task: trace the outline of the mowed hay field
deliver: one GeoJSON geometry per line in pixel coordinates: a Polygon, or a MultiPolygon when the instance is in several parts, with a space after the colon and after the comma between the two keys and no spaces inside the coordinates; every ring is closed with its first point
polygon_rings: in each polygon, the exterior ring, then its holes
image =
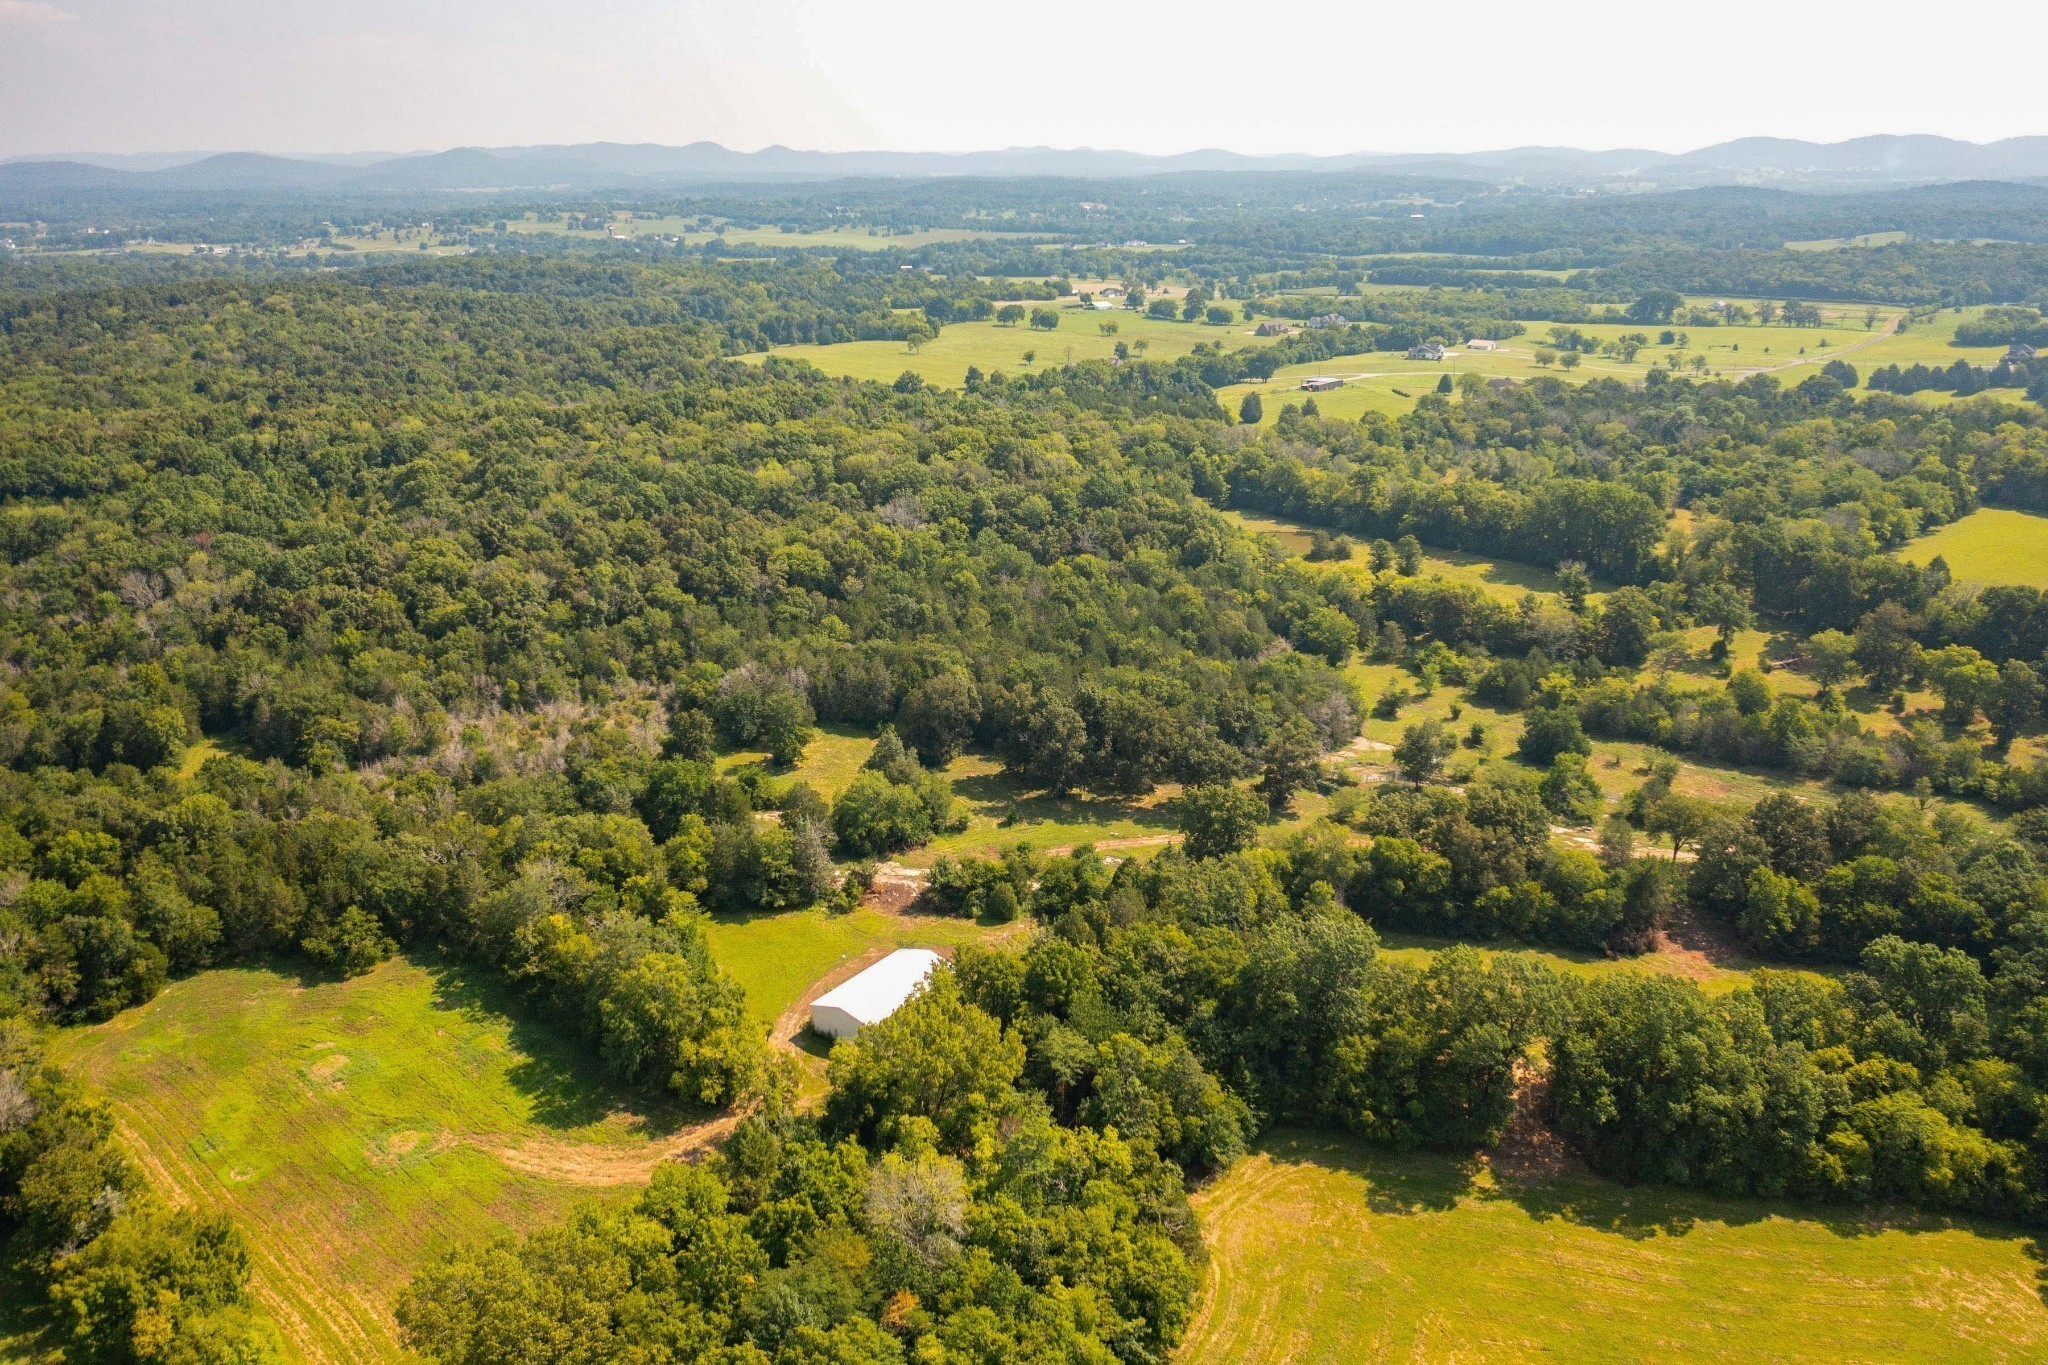
{"type": "Polygon", "coordinates": [[[557,1035],[517,1021],[478,976],[442,963],[399,959],[350,982],[312,982],[262,969],[217,970],[173,983],[155,1000],[103,1024],[56,1034],[52,1059],[111,1103],[123,1146],[165,1196],[232,1214],[247,1234],[254,1260],[253,1291],[287,1338],[295,1359],[342,1362],[400,1358],[391,1301],[416,1267],[450,1244],[556,1222],[579,1200],[637,1189],[664,1155],[692,1149],[722,1127],[686,1110],[648,1111],[646,1097],[619,1093],[600,1080],[595,1058],[557,1035]]]}
{"type": "Polygon", "coordinates": [[[1924,566],[1938,556],[1945,560],[1954,579],[1984,585],[2010,585],[2048,588],[2048,517],[2011,510],[1983,508],[1906,544],[1898,553],[1907,561],[1924,566]]]}
{"type": "Polygon", "coordinates": [[[1342,1139],[1282,1132],[1195,1198],[1211,1253],[1206,1294],[1179,1361],[1314,1365],[1369,1361],[1575,1361],[1705,1360],[2018,1362],[2048,1358],[2048,1309],[2042,1302],[2040,1244],[2016,1229],[1924,1216],[1799,1209],[1615,1184],[1568,1172],[1524,1185],[1501,1184],[1485,1168],[1444,1155],[1377,1152],[1342,1139]]]}

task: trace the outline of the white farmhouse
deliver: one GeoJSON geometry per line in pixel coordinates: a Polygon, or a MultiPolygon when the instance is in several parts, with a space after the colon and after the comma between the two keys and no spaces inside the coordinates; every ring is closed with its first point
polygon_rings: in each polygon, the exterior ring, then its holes
{"type": "Polygon", "coordinates": [[[899,1008],[944,959],[929,949],[903,949],[895,951],[820,997],[811,1004],[810,1023],[814,1031],[835,1038],[853,1038],[862,1027],[885,1020],[899,1008]]]}

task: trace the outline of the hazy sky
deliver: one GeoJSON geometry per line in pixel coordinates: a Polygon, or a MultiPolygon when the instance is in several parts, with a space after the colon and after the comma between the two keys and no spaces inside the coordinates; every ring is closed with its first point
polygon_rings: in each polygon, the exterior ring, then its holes
{"type": "Polygon", "coordinates": [[[233,149],[304,152],[605,140],[843,149],[961,150],[1039,144],[1169,152],[1213,145],[1241,151],[1467,150],[1534,143],[1683,149],[1750,133],[1832,139],[1876,132],[1933,132],[1979,140],[2048,131],[2039,67],[2048,45],[2048,6],[2033,2],[1959,5],[1943,10],[1872,0],[1849,6],[1734,0],[1705,4],[1455,0],[1282,5],[1202,0],[1045,0],[999,5],[963,0],[575,0],[0,0],[0,153],[233,149]]]}

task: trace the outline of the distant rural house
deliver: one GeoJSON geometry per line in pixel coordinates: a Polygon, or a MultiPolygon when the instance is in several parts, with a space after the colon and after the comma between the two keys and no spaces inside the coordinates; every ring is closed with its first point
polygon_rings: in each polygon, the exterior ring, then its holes
{"type": "Polygon", "coordinates": [[[1443,360],[1445,353],[1443,345],[1435,342],[1425,342],[1410,348],[1406,354],[1406,359],[1439,362],[1443,360]]]}
{"type": "Polygon", "coordinates": [[[1323,392],[1343,387],[1345,382],[1343,378],[1319,376],[1309,378],[1303,381],[1299,388],[1309,392],[1323,392]]]}
{"type": "Polygon", "coordinates": [[[2010,346],[2004,358],[2005,362],[2031,361],[2037,358],[2038,353],[2035,347],[2024,342],[2015,341],[2010,346]]]}
{"type": "Polygon", "coordinates": [[[1089,305],[1095,310],[1114,310],[1119,305],[1105,298],[1096,298],[1089,305]]]}
{"type": "Polygon", "coordinates": [[[1126,291],[1119,286],[1109,285],[1100,291],[1100,296],[1106,298],[1122,298],[1126,296],[1126,291]]]}
{"type": "Polygon", "coordinates": [[[1291,331],[1289,324],[1275,319],[1269,319],[1258,324],[1254,330],[1254,335],[1262,337],[1284,336],[1291,331]]]}
{"type": "Polygon", "coordinates": [[[1498,343],[1493,340],[1480,338],[1468,340],[1466,344],[1466,349],[1477,352],[1498,350],[1498,343]]]}
{"type": "Polygon", "coordinates": [[[1349,319],[1344,315],[1337,313],[1313,316],[1307,320],[1306,326],[1311,329],[1324,329],[1341,327],[1349,325],[1349,319]]]}
{"type": "Polygon", "coordinates": [[[810,1026],[816,1032],[836,1039],[853,1038],[863,1027],[885,1020],[903,1005],[943,960],[938,953],[925,949],[901,949],[892,953],[815,1000],[810,1007],[810,1026]]]}

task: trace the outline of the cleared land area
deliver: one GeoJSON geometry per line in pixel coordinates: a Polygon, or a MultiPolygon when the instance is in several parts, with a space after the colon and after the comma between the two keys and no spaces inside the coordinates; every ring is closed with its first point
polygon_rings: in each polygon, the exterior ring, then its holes
{"type": "Polygon", "coordinates": [[[555,1222],[577,1201],[642,1184],[658,1159],[700,1146],[722,1127],[702,1113],[664,1106],[605,1084],[594,1057],[560,1036],[526,1023],[481,975],[448,964],[400,959],[349,982],[311,982],[267,969],[219,969],[171,984],[158,998],[102,1025],[63,1031],[53,1045],[54,1060],[110,1101],[123,1145],[168,1198],[232,1214],[247,1232],[255,1261],[254,1291],[301,1359],[340,1362],[399,1357],[391,1298],[419,1265],[446,1246],[555,1222]]]}
{"type": "Polygon", "coordinates": [[[1059,327],[1050,331],[989,321],[951,323],[913,353],[902,341],[884,340],[778,347],[775,356],[806,360],[830,374],[889,383],[908,370],[932,383],[953,388],[961,387],[970,364],[989,374],[998,370],[1012,375],[1074,362],[1112,358],[1120,341],[1138,355],[1138,342],[1144,342],[1143,360],[1171,360],[1190,353],[1198,342],[1220,343],[1226,351],[1261,342],[1241,323],[1227,327],[1146,317],[1126,310],[1101,311],[1061,305],[1059,327]],[[1118,330],[1107,335],[1100,328],[1113,323],[1118,330]]]}
{"type": "Polygon", "coordinates": [[[1908,543],[1899,553],[1907,561],[1924,566],[1936,557],[1944,558],[1954,579],[1984,585],[2013,585],[2048,589],[2048,517],[2012,510],[1983,508],[1908,543]]]}
{"type": "Polygon", "coordinates": [[[1495,350],[1473,350],[1453,344],[1442,361],[1409,360],[1397,353],[1377,352],[1282,368],[1269,380],[1230,386],[1218,396],[1233,415],[1247,393],[1261,394],[1265,425],[1274,422],[1287,403],[1300,404],[1311,396],[1300,389],[1302,381],[1317,375],[1344,379],[1343,388],[1312,395],[1323,416],[1355,419],[1373,411],[1392,414],[1404,411],[1448,374],[1524,382],[1541,374],[1576,382],[1605,377],[1640,381],[1652,368],[1667,367],[1675,357],[1684,376],[1740,378],[1758,372],[1775,372],[1783,383],[1794,384],[1834,358],[1844,358],[1863,371],[1889,362],[1952,364],[1958,357],[1989,364],[1980,349],[1949,347],[1957,323],[1971,315],[1972,310],[1919,324],[1905,337],[1888,335],[1904,311],[1895,307],[1880,308],[1869,329],[1864,326],[1867,305],[1823,305],[1823,324],[1816,328],[1744,325],[1700,328],[1605,322],[1570,324],[1524,321],[1525,334],[1499,342],[1495,350]],[[1586,353],[1575,370],[1538,362],[1538,350],[1558,351],[1552,337],[1569,329],[1600,343],[1638,334],[1651,338],[1632,362],[1586,353]],[[1673,344],[1658,344],[1657,337],[1672,330],[1673,344]],[[1704,370],[1692,368],[1695,355],[1704,359],[1704,370]]]}
{"type": "Polygon", "coordinates": [[[1194,1198],[1212,1251],[1205,1301],[1178,1360],[1312,1363],[1375,1360],[1525,1360],[2022,1361],[2048,1354],[2040,1243],[2016,1229],[1927,1216],[1766,1205],[1661,1189],[1625,1188],[1565,1169],[1509,1179],[1478,1161],[1433,1154],[1394,1154],[1327,1137],[1283,1132],[1194,1198]]]}

